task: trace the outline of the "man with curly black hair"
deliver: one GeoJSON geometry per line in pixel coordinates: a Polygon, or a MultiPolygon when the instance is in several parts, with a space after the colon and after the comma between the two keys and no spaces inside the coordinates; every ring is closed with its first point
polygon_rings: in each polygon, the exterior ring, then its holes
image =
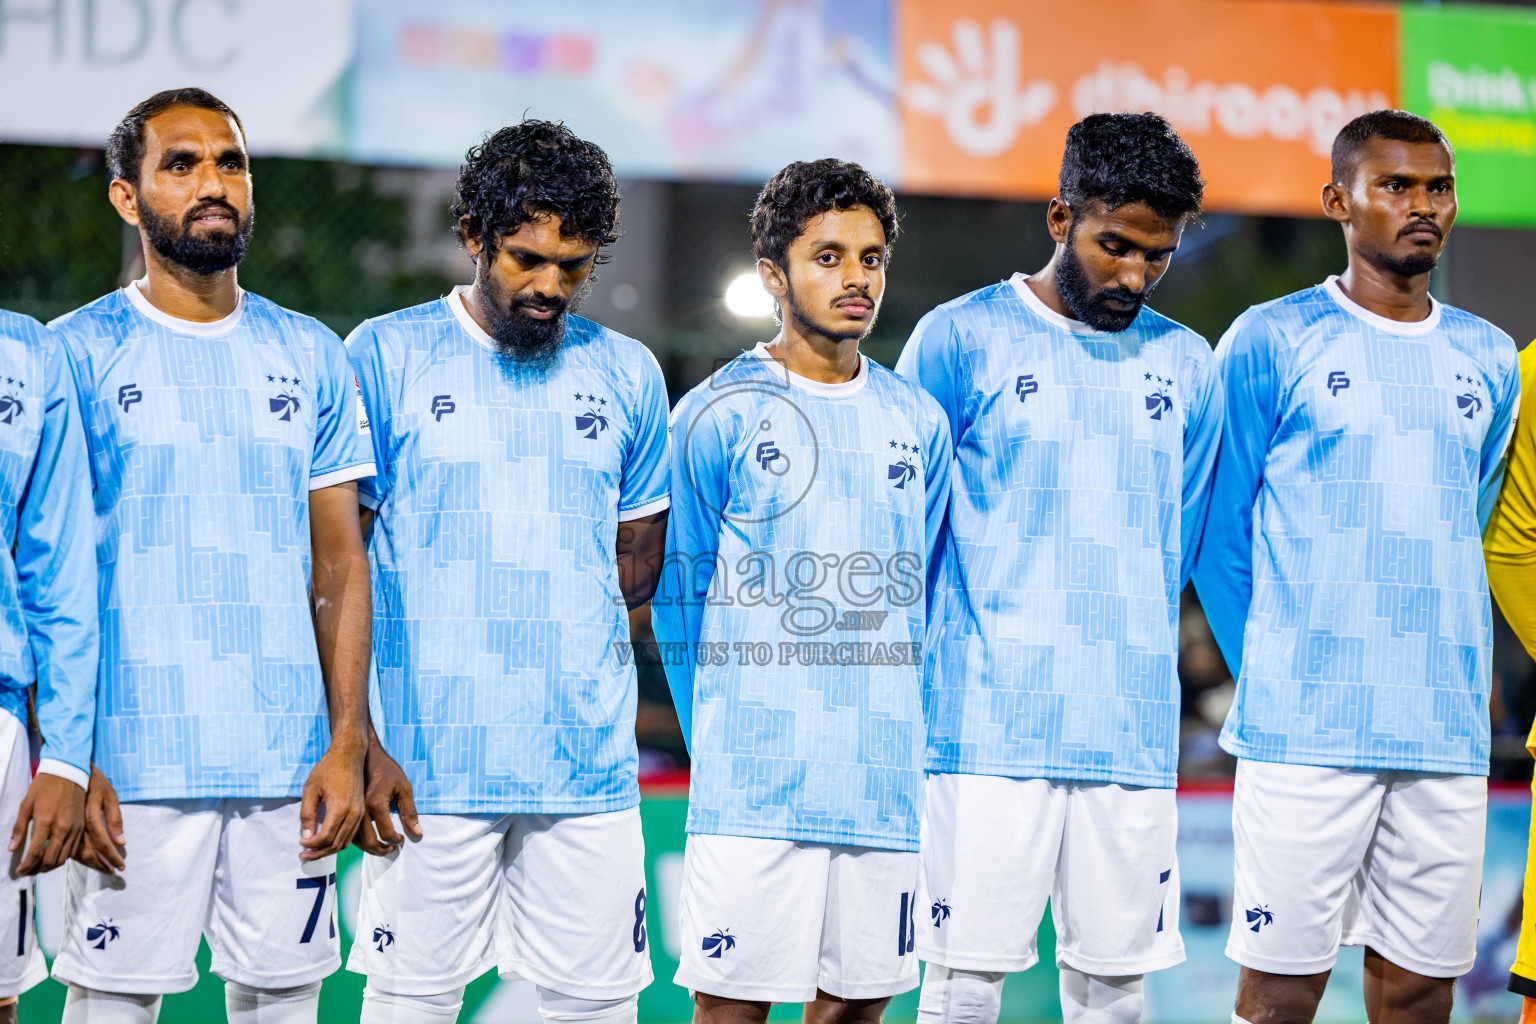
{"type": "Polygon", "coordinates": [[[896,367],[938,399],[955,439],[957,477],[932,584],[933,612],[925,650],[929,719],[923,849],[925,919],[917,946],[927,965],[918,1017],[922,1022],[996,1022],[1004,974],[1036,963],[1036,931],[1048,898],[1055,922],[1063,1020],[1069,1024],[1128,1024],[1142,1017],[1144,973],[1181,963],[1175,800],[1180,690],[1176,674],[1180,597],[1195,552],[1222,421],[1222,399],[1205,339],[1145,307],[1203,198],[1197,160],[1165,120],[1154,114],[1097,114],[1072,126],[1046,223],[1057,249],[1045,267],[946,302],[920,320],[896,367]]]}
{"type": "Polygon", "coordinates": [[[681,898],[682,957],[676,981],[696,993],[696,1021],[762,1021],[773,1002],[804,1002],[807,1022],[875,1022],[891,996],[916,986],[915,919],[923,725],[918,650],[926,615],[924,573],[945,505],[950,459],[948,432],[938,406],[921,390],[858,352],[878,313],[897,216],[891,191],[856,164],[822,160],[787,166],[763,188],[751,221],[760,279],[778,303],[781,333],[723,367],[679,402],[672,419],[672,511],[663,578],[652,613],[658,639],[674,653],[664,661],[693,764],[681,898]]]}
{"type": "MultiPolygon", "coordinates": [[[[648,601],[659,569],[667,517],[666,394],[659,366],[644,346],[571,312],[616,231],[620,195],[605,153],[559,124],[529,119],[496,132],[468,152],[452,208],[458,233],[476,267],[474,281],[440,300],[364,322],[347,341],[367,409],[380,472],[361,489],[375,584],[375,655],[382,747],[398,754],[415,791],[399,810],[407,838],[381,836],[364,862],[359,924],[348,967],[368,976],[363,1024],[447,1024],[457,1017],[466,984],[491,967],[535,983],[545,1021],[618,1024],[635,1021],[638,992],[651,981],[635,736],[637,673],[628,657],[627,610],[648,601]]],[[[370,781],[367,802],[382,811],[390,794],[370,781]]]]}

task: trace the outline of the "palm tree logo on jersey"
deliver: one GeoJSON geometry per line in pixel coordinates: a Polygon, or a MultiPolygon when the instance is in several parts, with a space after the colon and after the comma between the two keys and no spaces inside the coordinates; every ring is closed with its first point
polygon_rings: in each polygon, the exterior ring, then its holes
{"type": "Polygon", "coordinates": [[[736,940],[734,936],[730,935],[728,929],[720,929],[703,938],[702,949],[709,958],[721,958],[724,952],[734,947],[736,940]]]}
{"type": "Polygon", "coordinates": [[[904,489],[906,483],[915,478],[917,471],[916,466],[906,458],[902,458],[896,463],[888,466],[888,480],[896,480],[896,489],[904,489]]]}
{"type": "Polygon", "coordinates": [[[0,397],[0,422],[7,424],[12,423],[15,417],[24,413],[24,404],[13,395],[7,394],[0,397]]]}
{"type": "Polygon", "coordinates": [[[382,953],[386,947],[393,945],[395,940],[393,933],[387,925],[379,925],[373,930],[372,939],[376,945],[376,949],[382,953]]]}
{"type": "Polygon", "coordinates": [[[1153,420],[1161,420],[1164,413],[1171,410],[1173,406],[1173,402],[1166,390],[1173,385],[1173,381],[1152,373],[1144,373],[1144,380],[1148,382],[1157,382],[1151,394],[1145,396],[1145,407],[1153,420]]]}
{"type": "Polygon", "coordinates": [[[97,924],[88,928],[86,935],[88,943],[98,950],[104,949],[108,942],[116,940],[120,937],[119,929],[112,923],[112,919],[99,920],[97,924]]]}
{"type": "Polygon", "coordinates": [[[945,900],[935,900],[931,907],[931,916],[933,921],[933,925],[936,929],[941,926],[943,922],[949,918],[951,914],[951,909],[945,900]]]}
{"type": "Polygon", "coordinates": [[[269,411],[275,414],[281,413],[278,418],[283,421],[291,421],[292,414],[298,412],[302,406],[297,391],[297,386],[301,383],[299,378],[295,377],[279,376],[274,379],[274,375],[268,374],[267,379],[269,383],[281,383],[285,389],[277,397],[269,398],[269,411]],[[290,386],[294,388],[294,393],[290,393],[286,388],[290,386]]]}
{"type": "Polygon", "coordinates": [[[1463,383],[1467,386],[1467,390],[1456,397],[1458,409],[1463,411],[1464,417],[1469,420],[1473,419],[1476,414],[1481,411],[1483,404],[1482,398],[1476,393],[1477,383],[1472,377],[1458,374],[1454,376],[1458,382],[1463,383]]]}
{"type": "Polygon", "coordinates": [[[1259,905],[1245,911],[1246,920],[1250,926],[1250,930],[1256,933],[1265,925],[1271,925],[1273,921],[1273,914],[1266,905],[1259,905]]]}
{"type": "Polygon", "coordinates": [[[586,413],[577,413],[575,419],[577,430],[583,432],[583,436],[588,439],[596,439],[600,431],[608,429],[609,425],[608,418],[599,411],[599,407],[604,407],[608,404],[606,399],[590,394],[584,395],[579,392],[574,395],[576,400],[587,403],[589,407],[586,413]]]}

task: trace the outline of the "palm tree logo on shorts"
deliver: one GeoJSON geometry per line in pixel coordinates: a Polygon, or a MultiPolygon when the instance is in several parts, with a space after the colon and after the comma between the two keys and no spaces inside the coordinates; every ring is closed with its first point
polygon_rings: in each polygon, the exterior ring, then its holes
{"type": "Polygon", "coordinates": [[[86,935],[88,943],[98,950],[104,949],[109,941],[117,940],[120,936],[119,929],[112,923],[112,919],[105,919],[87,929],[86,935]]]}
{"type": "Polygon", "coordinates": [[[702,950],[706,952],[709,958],[720,958],[724,952],[734,947],[736,940],[734,936],[730,935],[728,929],[720,929],[702,939],[702,950]]]}
{"type": "Polygon", "coordinates": [[[931,915],[933,922],[933,926],[937,929],[940,925],[951,916],[951,908],[944,899],[935,900],[931,907],[931,915]]]}
{"type": "Polygon", "coordinates": [[[1262,926],[1273,924],[1273,914],[1266,905],[1260,905],[1245,911],[1246,919],[1252,932],[1258,933],[1262,926]]]}
{"type": "Polygon", "coordinates": [[[372,936],[372,940],[376,945],[376,949],[382,953],[386,947],[393,945],[395,940],[393,933],[387,925],[379,925],[373,931],[372,936]]]}

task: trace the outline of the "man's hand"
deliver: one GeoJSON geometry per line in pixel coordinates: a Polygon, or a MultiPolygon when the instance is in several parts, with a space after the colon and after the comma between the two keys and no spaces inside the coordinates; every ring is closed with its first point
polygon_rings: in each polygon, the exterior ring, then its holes
{"type": "Polygon", "coordinates": [[[83,864],[106,875],[113,875],[125,867],[125,850],[126,840],[118,798],[110,782],[93,763],[84,805],[85,831],[74,858],[83,864]]]}
{"type": "Polygon", "coordinates": [[[390,813],[391,802],[398,806],[401,822],[405,829],[417,838],[423,834],[418,822],[411,783],[396,761],[386,752],[370,726],[370,742],[365,761],[365,814],[354,838],[354,844],[367,853],[383,856],[400,846],[406,838],[394,828],[390,813]]]}
{"type": "Polygon", "coordinates": [[[12,834],[9,849],[14,855],[26,841],[28,825],[32,825],[32,838],[15,872],[19,877],[53,870],[75,856],[85,829],[85,813],[86,793],[75,783],[56,775],[39,774],[33,780],[24,796],[12,834]]]}
{"type": "Polygon", "coordinates": [[[364,815],[362,772],[364,758],[352,745],[334,742],[308,776],[303,790],[301,808],[301,846],[305,848],[300,860],[311,861],[335,854],[345,847],[356,833],[364,815]]]}

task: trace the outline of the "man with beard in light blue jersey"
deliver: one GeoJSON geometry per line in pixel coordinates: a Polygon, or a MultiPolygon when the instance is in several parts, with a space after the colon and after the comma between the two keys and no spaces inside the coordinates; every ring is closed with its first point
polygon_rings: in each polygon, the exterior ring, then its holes
{"type": "Polygon", "coordinates": [[[1221,427],[1222,400],[1206,340],[1146,307],[1203,195],[1195,157],[1166,121],[1154,114],[1099,114],[1072,126],[1047,224],[1057,249],[1046,267],[962,296],[935,309],[919,322],[897,366],[937,398],[954,433],[956,457],[946,531],[933,576],[933,612],[925,661],[929,731],[923,840],[924,911],[917,949],[927,964],[919,1013],[922,1022],[996,1022],[1004,974],[1036,963],[1035,934],[1048,897],[1055,921],[1063,1019],[1069,1024],[1135,1024],[1143,1013],[1143,974],[1181,963],[1175,796],[1179,725],[1178,638],[1180,595],[1192,565],[1221,427]]]}

